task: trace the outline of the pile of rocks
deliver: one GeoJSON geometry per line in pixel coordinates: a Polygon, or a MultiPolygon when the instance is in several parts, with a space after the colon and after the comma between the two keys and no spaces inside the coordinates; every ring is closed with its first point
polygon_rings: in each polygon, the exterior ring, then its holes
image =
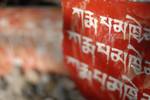
{"type": "Polygon", "coordinates": [[[47,74],[42,74],[38,72],[34,71],[30,72],[30,74],[26,75],[21,72],[19,68],[14,68],[14,69],[11,74],[8,75],[0,78],[0,100],[85,100],[77,89],[75,85],[69,77],[65,75],[47,74]]]}

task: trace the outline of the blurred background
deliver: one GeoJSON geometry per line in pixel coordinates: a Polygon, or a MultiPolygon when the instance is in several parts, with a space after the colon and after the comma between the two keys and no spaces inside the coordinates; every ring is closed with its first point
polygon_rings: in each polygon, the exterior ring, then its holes
{"type": "Polygon", "coordinates": [[[75,85],[69,77],[68,73],[65,68],[63,64],[63,59],[62,48],[61,46],[63,37],[62,34],[62,16],[60,2],[59,0],[0,0],[0,7],[1,5],[0,12],[0,100],[85,100],[81,95],[77,89],[75,85]]]}
{"type": "Polygon", "coordinates": [[[53,6],[60,5],[60,0],[0,0],[1,4],[1,5],[5,5],[16,6],[53,6]]]}

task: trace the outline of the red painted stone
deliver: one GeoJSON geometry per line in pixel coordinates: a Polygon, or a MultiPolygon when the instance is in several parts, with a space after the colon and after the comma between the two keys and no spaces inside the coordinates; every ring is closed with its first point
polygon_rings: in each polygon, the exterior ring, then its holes
{"type": "MultiPolygon", "coordinates": [[[[81,91],[85,96],[89,100],[137,100],[150,100],[150,53],[150,3],[136,2],[129,2],[126,0],[62,0],[62,7],[64,15],[64,25],[63,29],[64,35],[63,47],[65,64],[68,68],[73,79],[76,83],[81,91]],[[99,27],[96,28],[88,23],[89,19],[89,11],[95,20],[95,21],[99,21],[95,24],[99,27]],[[88,49],[85,49],[85,40],[89,39],[91,47],[89,49],[94,48],[93,53],[88,52],[88,49]],[[117,26],[119,22],[122,30],[121,32],[117,26]],[[110,28],[102,22],[105,21],[108,25],[110,21],[110,28]],[[72,36],[78,35],[80,37],[70,37],[70,31],[72,34],[72,36]],[[99,51],[98,47],[103,47],[99,50],[105,50],[105,54],[103,51],[99,51]],[[134,57],[140,60],[135,62],[134,57]],[[85,66],[81,63],[87,64],[88,67],[85,66]],[[100,46],[97,46],[99,42],[100,46]],[[113,81],[115,80],[116,84],[113,81]],[[77,66],[77,62],[79,65],[77,66]],[[73,39],[76,38],[77,40],[73,39]]],[[[94,19],[90,22],[93,23],[94,19]]]]}

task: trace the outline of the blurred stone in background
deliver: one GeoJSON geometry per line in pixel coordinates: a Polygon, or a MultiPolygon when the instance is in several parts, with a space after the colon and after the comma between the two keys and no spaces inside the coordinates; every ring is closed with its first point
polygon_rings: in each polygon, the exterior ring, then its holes
{"type": "Polygon", "coordinates": [[[13,66],[19,66],[25,70],[23,71],[31,70],[29,69],[34,69],[39,70],[43,72],[47,72],[51,71],[58,72],[64,70],[62,59],[62,51],[61,47],[62,35],[62,21],[60,9],[56,8],[49,8],[45,7],[47,8],[0,8],[0,68],[0,75],[10,72],[13,66]]]}
{"type": "Polygon", "coordinates": [[[62,39],[62,16],[60,8],[52,7],[54,8],[48,7],[9,7],[7,8],[0,8],[0,100],[84,100],[84,99],[79,92],[72,80],[68,76],[67,72],[63,64],[62,47],[61,49],[62,39]]]}

